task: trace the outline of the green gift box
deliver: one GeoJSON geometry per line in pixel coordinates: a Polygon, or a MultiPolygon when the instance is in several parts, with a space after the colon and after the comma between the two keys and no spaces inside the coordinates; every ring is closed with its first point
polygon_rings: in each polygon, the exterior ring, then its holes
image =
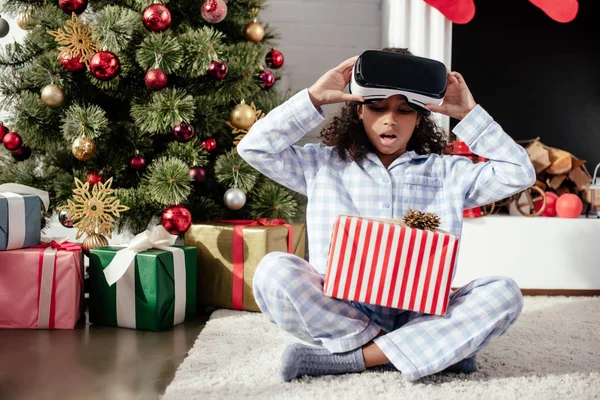
{"type": "Polygon", "coordinates": [[[91,250],[89,268],[89,321],[101,325],[125,327],[141,330],[158,331],[167,329],[181,322],[194,319],[196,315],[196,269],[197,250],[193,247],[172,246],[168,249],[151,249],[137,253],[126,273],[112,286],[108,284],[104,271],[122,248],[109,246],[91,250]],[[182,250],[185,265],[180,265],[176,268],[175,262],[177,258],[173,252],[182,250]]]}

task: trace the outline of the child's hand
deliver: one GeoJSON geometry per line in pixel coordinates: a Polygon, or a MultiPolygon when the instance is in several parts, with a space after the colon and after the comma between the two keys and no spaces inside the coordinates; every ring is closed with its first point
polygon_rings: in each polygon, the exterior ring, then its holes
{"type": "Polygon", "coordinates": [[[461,120],[477,105],[472,95],[461,74],[457,72],[448,72],[447,77],[447,90],[442,105],[438,106],[433,104],[427,104],[425,107],[429,110],[436,112],[461,120]]]}
{"type": "Polygon", "coordinates": [[[316,81],[308,90],[309,96],[316,109],[323,105],[348,101],[364,101],[363,97],[356,95],[345,93],[343,91],[351,79],[352,69],[359,56],[355,56],[341,63],[341,64],[327,72],[316,81]]]}

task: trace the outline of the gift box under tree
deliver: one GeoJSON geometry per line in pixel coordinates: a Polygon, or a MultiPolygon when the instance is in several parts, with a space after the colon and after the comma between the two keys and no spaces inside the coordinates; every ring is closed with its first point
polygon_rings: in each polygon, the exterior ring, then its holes
{"type": "Polygon", "coordinates": [[[47,192],[23,185],[10,183],[0,185],[0,251],[24,248],[40,244],[41,220],[42,216],[41,203],[48,211],[49,203],[49,197],[47,192]]]}
{"type": "Polygon", "coordinates": [[[411,210],[402,220],[379,219],[354,216],[338,216],[333,230],[324,285],[325,294],[335,298],[436,315],[445,315],[450,291],[450,285],[454,272],[459,241],[459,237],[437,229],[440,220],[436,215],[411,210]]]}
{"type": "Polygon", "coordinates": [[[31,329],[73,329],[83,314],[83,255],[80,245],[63,241],[53,241],[49,243],[22,249],[18,249],[0,252],[0,328],[31,329]]]}
{"type": "Polygon", "coordinates": [[[90,322],[102,325],[116,326],[141,330],[160,331],[195,318],[196,314],[196,248],[173,246],[176,238],[159,225],[151,231],[146,231],[138,235],[125,247],[108,246],[90,250],[89,280],[90,284],[89,311],[90,322]]]}
{"type": "Polygon", "coordinates": [[[185,245],[197,247],[198,253],[198,304],[203,305],[250,311],[261,311],[253,298],[252,280],[258,264],[267,253],[275,251],[289,252],[305,258],[305,224],[286,224],[283,219],[266,219],[222,221],[211,223],[195,224],[185,233],[185,245]]]}

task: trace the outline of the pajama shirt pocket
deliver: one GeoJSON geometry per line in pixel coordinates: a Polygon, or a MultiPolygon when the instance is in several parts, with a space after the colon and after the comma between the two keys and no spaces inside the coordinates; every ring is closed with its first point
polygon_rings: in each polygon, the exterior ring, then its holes
{"type": "Polygon", "coordinates": [[[408,174],[403,177],[402,198],[402,202],[405,207],[405,212],[411,209],[414,209],[425,212],[434,212],[438,214],[443,213],[443,208],[444,204],[443,197],[443,182],[441,178],[422,175],[408,174]]]}

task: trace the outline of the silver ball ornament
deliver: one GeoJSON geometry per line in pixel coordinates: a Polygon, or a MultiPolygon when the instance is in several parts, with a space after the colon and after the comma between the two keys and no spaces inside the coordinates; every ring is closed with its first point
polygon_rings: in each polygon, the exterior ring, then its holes
{"type": "Polygon", "coordinates": [[[228,189],[224,195],[224,202],[226,206],[232,210],[238,210],[244,206],[246,202],[246,197],[245,193],[241,190],[237,188],[228,189]]]}
{"type": "Polygon", "coordinates": [[[10,30],[10,27],[8,22],[4,19],[0,17],[0,38],[7,36],[10,30]]]}
{"type": "Polygon", "coordinates": [[[61,225],[67,228],[73,228],[74,224],[73,223],[68,216],[68,215],[67,211],[63,211],[60,211],[58,215],[59,223],[60,221],[61,225]]]}

